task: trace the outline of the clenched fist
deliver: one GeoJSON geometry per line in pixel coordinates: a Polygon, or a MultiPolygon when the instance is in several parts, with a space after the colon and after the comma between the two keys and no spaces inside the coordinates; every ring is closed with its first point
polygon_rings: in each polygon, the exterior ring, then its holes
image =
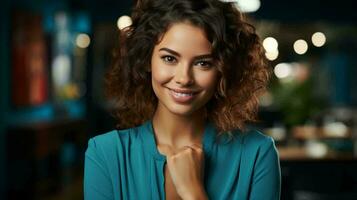
{"type": "Polygon", "coordinates": [[[194,144],[184,147],[175,152],[171,148],[167,147],[168,146],[160,148],[167,157],[167,166],[173,182],[175,186],[177,192],[182,199],[207,199],[203,184],[204,174],[204,154],[203,150],[201,146],[197,144],[194,144]]]}

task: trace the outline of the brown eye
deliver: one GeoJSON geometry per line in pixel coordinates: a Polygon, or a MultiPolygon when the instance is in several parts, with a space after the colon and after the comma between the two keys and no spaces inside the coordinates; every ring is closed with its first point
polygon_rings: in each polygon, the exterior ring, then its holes
{"type": "Polygon", "coordinates": [[[197,61],[195,65],[205,68],[210,68],[212,66],[212,62],[208,61],[201,60],[203,61],[197,61]]]}
{"type": "Polygon", "coordinates": [[[176,62],[176,58],[172,56],[162,56],[161,59],[165,62],[171,64],[172,64],[176,62]]]}

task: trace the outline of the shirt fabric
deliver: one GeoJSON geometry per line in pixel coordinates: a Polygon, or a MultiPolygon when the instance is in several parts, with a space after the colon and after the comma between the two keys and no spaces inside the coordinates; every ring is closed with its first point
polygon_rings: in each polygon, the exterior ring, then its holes
{"type": "MultiPolygon", "coordinates": [[[[156,200],[165,199],[164,174],[164,169],[167,157],[159,153],[156,145],[152,121],[148,121],[140,126],[124,130],[115,130],[95,137],[89,140],[85,156],[84,185],[84,199],[89,200],[124,200],[128,199],[132,200],[151,199],[156,200]]],[[[209,199],[218,200],[234,199],[243,200],[275,200],[280,199],[281,175],[278,154],[273,139],[255,130],[243,133],[239,131],[232,132],[233,137],[229,138],[226,134],[218,137],[216,129],[212,123],[206,123],[202,142],[205,159],[205,168],[204,187],[209,199]]]]}

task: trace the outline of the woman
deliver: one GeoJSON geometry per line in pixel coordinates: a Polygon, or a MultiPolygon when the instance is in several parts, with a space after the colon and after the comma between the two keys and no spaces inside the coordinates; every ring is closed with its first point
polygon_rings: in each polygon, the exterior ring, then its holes
{"type": "Polygon", "coordinates": [[[254,121],[258,105],[257,99],[268,83],[269,71],[266,64],[262,47],[254,28],[244,20],[234,4],[216,0],[146,0],[138,2],[133,11],[132,18],[133,24],[121,32],[119,49],[112,69],[108,76],[108,91],[115,103],[119,127],[126,129],[112,131],[90,139],[85,159],[84,192],[85,199],[242,199],[273,200],[280,198],[280,169],[278,156],[272,139],[254,130],[247,130],[243,127],[247,121],[254,121]]]}

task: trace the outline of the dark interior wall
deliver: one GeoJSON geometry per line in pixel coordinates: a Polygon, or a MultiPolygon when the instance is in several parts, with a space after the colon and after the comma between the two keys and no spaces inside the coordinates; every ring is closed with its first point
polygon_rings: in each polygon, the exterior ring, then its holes
{"type": "MultiPolygon", "coordinates": [[[[87,11],[94,26],[96,23],[111,21],[115,23],[118,17],[124,14],[130,14],[131,0],[103,0],[99,1],[95,0],[71,0],[59,1],[53,0],[45,1],[23,0],[5,0],[0,2],[0,93],[1,91],[0,100],[0,199],[7,199],[6,190],[9,179],[6,168],[7,154],[6,132],[9,124],[9,118],[13,111],[10,100],[11,90],[10,80],[11,68],[11,54],[10,49],[11,29],[11,15],[14,9],[19,9],[30,10],[39,13],[51,11],[64,10],[75,13],[79,11],[87,11]]],[[[90,115],[96,115],[94,112],[90,115]]]]}
{"type": "Polygon", "coordinates": [[[5,0],[1,2],[0,11],[0,89],[1,93],[0,98],[0,199],[6,199],[4,190],[6,181],[5,170],[5,125],[4,120],[6,116],[6,111],[7,113],[9,102],[8,97],[9,91],[8,82],[8,76],[7,76],[9,69],[9,53],[8,49],[9,45],[8,41],[9,25],[9,4],[10,4],[9,0],[5,0]]]}
{"type": "Polygon", "coordinates": [[[275,0],[261,0],[261,6],[259,10],[252,15],[259,19],[276,20],[282,23],[309,23],[319,21],[325,21],[330,23],[349,24],[356,24],[357,16],[355,12],[356,5],[356,1],[352,0],[342,0],[338,1],[334,0],[301,0],[297,1],[275,0]]]}

